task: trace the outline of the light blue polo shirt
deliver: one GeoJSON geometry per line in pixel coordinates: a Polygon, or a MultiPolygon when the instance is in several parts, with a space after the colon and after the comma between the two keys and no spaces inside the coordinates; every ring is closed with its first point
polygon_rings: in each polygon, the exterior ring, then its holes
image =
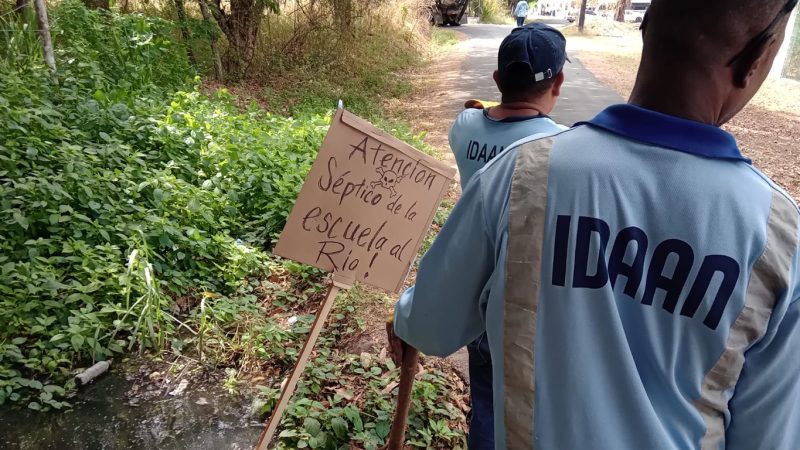
{"type": "Polygon", "coordinates": [[[415,285],[406,291],[395,306],[395,331],[399,337],[428,355],[447,356],[486,332],[492,355],[496,448],[551,450],[596,449],[631,450],[752,449],[793,450],[800,448],[800,225],[800,214],[792,199],[742,156],[733,137],[722,129],[628,105],[615,105],[584,124],[554,136],[517,145],[498,156],[472,179],[432,247],[421,261],[415,285]]]}
{"type": "Polygon", "coordinates": [[[448,136],[450,147],[453,152],[459,171],[461,185],[463,189],[475,173],[502,152],[511,144],[521,139],[536,135],[547,135],[556,133],[567,128],[554,122],[545,115],[530,117],[513,117],[503,120],[492,119],[488,114],[488,109],[466,109],[457,116],[448,136]]]}
{"type": "Polygon", "coordinates": [[[515,17],[526,17],[528,13],[529,6],[528,2],[524,0],[519,0],[515,6],[515,8],[514,13],[515,17]]]}

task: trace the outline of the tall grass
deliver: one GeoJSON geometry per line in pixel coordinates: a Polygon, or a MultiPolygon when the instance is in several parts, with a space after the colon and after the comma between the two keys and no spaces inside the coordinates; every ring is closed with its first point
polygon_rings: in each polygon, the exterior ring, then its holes
{"type": "MultiPolygon", "coordinates": [[[[474,0],[470,2],[470,6],[472,14],[478,17],[481,23],[494,24],[510,24],[515,22],[510,15],[510,8],[505,0],[474,0]]],[[[534,2],[530,2],[529,3],[534,4],[534,2]]]]}
{"type": "Polygon", "coordinates": [[[295,114],[329,109],[341,98],[347,107],[364,116],[375,117],[381,115],[382,107],[376,100],[383,97],[397,97],[407,93],[410,87],[397,72],[418,66],[425,51],[430,48],[431,28],[425,18],[426,1],[420,0],[390,0],[379,4],[363,2],[357,6],[350,27],[344,28],[337,25],[333,12],[320,1],[312,10],[306,3],[296,2],[288,4],[280,15],[271,14],[265,15],[257,53],[249,72],[265,89],[268,107],[283,113],[295,114]]]}

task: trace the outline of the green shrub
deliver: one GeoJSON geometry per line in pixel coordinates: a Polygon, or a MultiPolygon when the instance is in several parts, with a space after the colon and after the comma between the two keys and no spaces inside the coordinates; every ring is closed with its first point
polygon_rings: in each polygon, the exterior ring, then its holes
{"type": "MultiPolygon", "coordinates": [[[[47,394],[31,408],[64,406],[42,382],[67,386],[73,365],[136,348],[157,352],[165,347],[178,322],[171,312],[174,297],[199,297],[201,291],[232,293],[247,276],[264,270],[265,251],[281,229],[326,130],[329,119],[323,114],[294,119],[271,115],[254,108],[242,111],[223,90],[210,99],[186,82],[194,77],[185,61],[185,53],[171,41],[172,25],[160,19],[89,11],[75,3],[65,2],[53,11],[58,46],[58,72],[55,80],[36,58],[6,53],[0,67],[0,218],[0,370],[0,404],[47,394]]],[[[32,30],[18,29],[17,36],[26,37],[32,30]]]]}

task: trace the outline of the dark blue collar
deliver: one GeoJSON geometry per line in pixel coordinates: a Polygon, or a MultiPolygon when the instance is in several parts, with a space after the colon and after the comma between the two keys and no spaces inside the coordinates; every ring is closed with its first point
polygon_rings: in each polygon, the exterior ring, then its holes
{"type": "Polygon", "coordinates": [[[706,157],[741,161],[751,164],[751,160],[742,155],[733,136],[718,127],[668,115],[628,104],[621,104],[608,107],[588,122],[579,122],[575,126],[586,124],[634,140],[657,146],[706,157]]]}

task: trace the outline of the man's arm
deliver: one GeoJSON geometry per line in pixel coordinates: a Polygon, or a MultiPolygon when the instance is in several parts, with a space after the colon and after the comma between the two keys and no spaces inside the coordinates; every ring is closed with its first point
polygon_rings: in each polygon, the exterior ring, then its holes
{"type": "Polygon", "coordinates": [[[474,177],[467,187],[435,241],[420,263],[415,285],[404,292],[395,307],[394,328],[397,336],[410,345],[429,355],[444,356],[451,354],[476,338],[484,331],[483,309],[481,303],[483,291],[494,269],[494,234],[486,224],[480,179],[474,177]]]}
{"type": "Polygon", "coordinates": [[[726,434],[726,450],[749,450],[753,449],[794,450],[800,448],[800,281],[797,277],[798,263],[795,257],[794,273],[794,289],[788,290],[789,298],[793,299],[776,325],[773,333],[769,333],[764,339],[768,341],[763,345],[758,344],[745,354],[745,365],[733,396],[730,402],[731,422],[726,434]]]}

